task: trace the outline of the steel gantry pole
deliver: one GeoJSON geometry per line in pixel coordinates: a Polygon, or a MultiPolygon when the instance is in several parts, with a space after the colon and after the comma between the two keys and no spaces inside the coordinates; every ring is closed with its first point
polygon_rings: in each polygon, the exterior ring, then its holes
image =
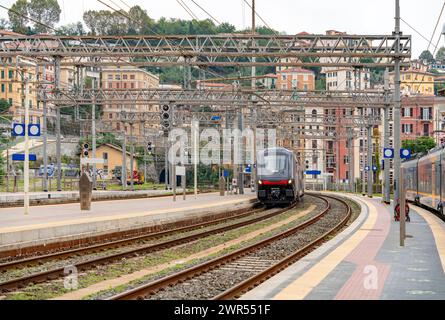
{"type": "MultiPolygon", "coordinates": [[[[43,178],[43,190],[44,192],[48,192],[48,166],[47,145],[48,132],[47,127],[47,103],[44,99],[43,104],[43,121],[42,125],[43,145],[43,163],[44,167],[43,178]]],[[[43,66],[42,76],[45,89],[44,95],[46,95],[46,66],[43,66]]]]}
{"type": "Polygon", "coordinates": [[[368,110],[368,124],[366,130],[367,128],[367,151],[368,167],[369,169],[367,175],[368,179],[367,183],[368,187],[368,197],[372,198],[373,196],[373,147],[372,134],[372,130],[373,126],[371,125],[371,121],[370,119],[372,115],[372,111],[369,107],[368,110]]]}
{"type": "Polygon", "coordinates": [[[28,91],[27,79],[25,75],[27,69],[22,69],[21,76],[21,103],[25,113],[24,126],[25,136],[24,134],[25,139],[24,162],[24,168],[23,172],[24,176],[24,214],[27,215],[29,214],[29,135],[28,131],[29,123],[29,104],[26,103],[26,99],[28,91]]]}
{"type": "MultiPolygon", "coordinates": [[[[256,111],[257,106],[255,103],[255,98],[252,94],[252,112],[254,121],[253,126],[253,153],[254,151],[253,160],[253,164],[251,167],[251,185],[252,191],[256,191],[257,187],[256,183],[257,183],[256,165],[257,151],[256,132],[257,126],[257,122],[256,118],[257,110],[256,111]]],[[[255,6],[255,0],[252,0],[252,35],[256,35],[256,24],[255,17],[256,19],[255,6]]],[[[251,73],[252,77],[251,85],[253,93],[256,88],[256,66],[252,65],[251,73]]],[[[252,57],[252,62],[256,63],[256,57],[252,57]]],[[[255,48],[256,42],[253,40],[252,46],[255,48]]]]}
{"type": "MultiPolygon", "coordinates": [[[[56,170],[57,184],[57,191],[62,191],[61,180],[62,175],[61,154],[61,114],[60,105],[56,105],[56,158],[57,166],[56,170]]],[[[54,70],[55,77],[54,79],[56,92],[60,90],[61,76],[61,57],[57,56],[54,59],[55,72],[54,70]]]]}
{"type": "Polygon", "coordinates": [[[126,158],[127,154],[126,149],[126,133],[125,128],[124,126],[123,135],[122,154],[122,164],[121,177],[122,187],[124,191],[127,189],[127,162],[126,158]]]}
{"type": "Polygon", "coordinates": [[[133,173],[134,169],[134,163],[133,165],[134,159],[134,155],[133,130],[133,123],[130,123],[130,189],[133,193],[134,189],[134,177],[133,173]]]}
{"type": "Polygon", "coordinates": [[[396,0],[395,3],[395,31],[394,33],[396,37],[395,44],[395,49],[396,55],[394,59],[394,103],[394,146],[395,150],[394,159],[394,205],[400,203],[400,245],[404,247],[405,237],[405,214],[404,201],[400,201],[400,198],[405,196],[400,191],[403,183],[400,172],[401,166],[400,150],[401,148],[401,113],[400,72],[400,64],[401,60],[399,55],[400,53],[400,39],[401,35],[400,24],[400,0],[396,0]]]}
{"type": "MultiPolygon", "coordinates": [[[[385,98],[387,103],[385,104],[384,111],[384,148],[389,148],[390,141],[389,122],[389,110],[390,106],[389,89],[389,72],[387,68],[385,71],[384,80],[385,98]]],[[[386,204],[390,204],[390,162],[389,158],[384,157],[384,190],[383,199],[386,204]]]]}
{"type": "MultiPolygon", "coordinates": [[[[91,115],[92,136],[92,158],[96,158],[96,112],[95,97],[93,97],[93,103],[91,107],[91,111],[92,117],[91,115]]],[[[93,171],[92,184],[93,190],[97,190],[97,168],[95,163],[93,163],[92,167],[93,171]]],[[[93,77],[92,82],[92,89],[93,91],[96,87],[95,80],[93,77]]]]}
{"type": "Polygon", "coordinates": [[[244,181],[243,166],[245,157],[244,156],[244,149],[245,151],[242,131],[243,133],[243,108],[241,107],[239,108],[238,119],[238,126],[240,137],[236,143],[237,143],[239,150],[239,155],[238,159],[240,162],[240,164],[238,164],[238,192],[240,195],[244,194],[244,181]]]}
{"type": "Polygon", "coordinates": [[[348,137],[349,153],[349,178],[350,192],[353,193],[355,188],[354,183],[354,163],[353,159],[354,153],[353,145],[354,141],[353,136],[353,128],[349,128],[347,129],[348,133],[348,137]]]}

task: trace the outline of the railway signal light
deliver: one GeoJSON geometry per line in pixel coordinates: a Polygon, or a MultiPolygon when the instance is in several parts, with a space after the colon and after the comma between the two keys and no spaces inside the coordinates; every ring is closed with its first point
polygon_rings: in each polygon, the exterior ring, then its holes
{"type": "Polygon", "coordinates": [[[152,142],[148,142],[147,145],[147,150],[149,153],[150,154],[151,154],[153,150],[153,146],[152,142]]]}
{"type": "Polygon", "coordinates": [[[89,145],[88,143],[84,143],[83,145],[83,149],[82,154],[84,157],[88,157],[89,153],[89,145]]]}
{"type": "Polygon", "coordinates": [[[161,126],[162,126],[164,130],[168,130],[171,127],[172,109],[170,105],[164,104],[161,108],[161,126]]]}

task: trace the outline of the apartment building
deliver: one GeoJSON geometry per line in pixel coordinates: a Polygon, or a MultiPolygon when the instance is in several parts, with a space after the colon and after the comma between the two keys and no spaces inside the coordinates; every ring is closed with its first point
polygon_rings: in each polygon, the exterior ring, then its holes
{"type": "MultiPolygon", "coordinates": [[[[114,90],[131,90],[157,88],[159,87],[159,77],[142,69],[129,66],[127,67],[110,67],[102,70],[101,75],[101,85],[103,89],[114,90]]],[[[116,119],[121,111],[142,113],[145,112],[160,112],[159,105],[137,102],[133,105],[123,104],[110,104],[104,105],[103,110],[102,121],[112,122],[112,127],[118,132],[125,132],[126,134],[130,134],[130,123],[122,123],[116,119]]],[[[132,126],[134,136],[143,136],[144,132],[144,124],[136,122],[132,126]]],[[[156,128],[161,125],[158,123],[147,124],[148,127],[156,128]]]]}
{"type": "Polygon", "coordinates": [[[276,85],[277,89],[284,90],[312,91],[315,90],[315,74],[313,71],[301,68],[289,68],[277,72],[277,78],[276,85]]]}

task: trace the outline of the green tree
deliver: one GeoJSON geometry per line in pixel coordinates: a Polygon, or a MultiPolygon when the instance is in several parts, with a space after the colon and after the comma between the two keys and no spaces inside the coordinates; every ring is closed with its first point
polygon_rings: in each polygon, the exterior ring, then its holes
{"type": "Polygon", "coordinates": [[[413,154],[423,153],[427,152],[432,149],[436,146],[435,140],[431,137],[420,137],[414,140],[404,140],[402,143],[402,148],[406,149],[410,149],[413,154]]]}
{"type": "Polygon", "coordinates": [[[442,63],[444,63],[445,57],[445,47],[441,47],[438,51],[436,55],[436,61],[442,63]]]}
{"type": "Polygon", "coordinates": [[[9,21],[8,20],[4,18],[0,18],[0,29],[5,30],[10,29],[11,26],[9,21]]]}
{"type": "Polygon", "coordinates": [[[24,34],[28,32],[28,26],[29,20],[24,17],[28,17],[28,8],[29,4],[28,4],[27,0],[18,0],[11,6],[11,10],[8,11],[8,14],[12,29],[15,32],[24,34]]]}
{"type": "Polygon", "coordinates": [[[58,35],[67,36],[80,36],[85,34],[85,31],[81,22],[76,22],[78,23],[73,23],[63,26],[59,27],[56,31],[57,36],[58,35]]]}
{"type": "Polygon", "coordinates": [[[34,23],[34,32],[39,33],[49,33],[56,23],[58,23],[60,19],[61,9],[57,1],[58,0],[31,0],[28,5],[28,9],[30,17],[43,24],[34,23]]]}
{"type": "Polygon", "coordinates": [[[5,113],[9,111],[10,105],[8,101],[4,99],[0,99],[0,115],[5,113]]]}
{"type": "Polygon", "coordinates": [[[420,60],[425,60],[429,63],[433,63],[435,62],[434,58],[432,54],[429,50],[424,50],[426,51],[423,51],[419,57],[420,60]]]}
{"type": "Polygon", "coordinates": [[[154,23],[153,19],[150,18],[147,13],[145,9],[144,11],[140,6],[135,6],[131,8],[130,9],[128,13],[131,18],[129,22],[128,29],[129,27],[129,33],[140,34],[150,34],[154,23]]]}

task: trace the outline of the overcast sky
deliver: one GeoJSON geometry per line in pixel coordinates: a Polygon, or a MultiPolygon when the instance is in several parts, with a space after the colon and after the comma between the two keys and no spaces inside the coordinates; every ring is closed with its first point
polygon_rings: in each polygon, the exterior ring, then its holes
{"type": "MultiPolygon", "coordinates": [[[[322,33],[330,29],[345,31],[352,34],[391,34],[394,28],[394,0],[260,0],[256,0],[257,11],[272,28],[292,34],[304,31],[311,33],[322,33]]],[[[436,22],[439,15],[443,0],[401,0],[402,18],[427,38],[431,37],[436,22]]],[[[243,0],[194,0],[218,20],[231,23],[239,28],[248,27],[251,21],[249,7],[245,5],[243,0]]],[[[101,0],[115,7],[119,6],[127,10],[126,4],[132,6],[137,4],[146,9],[150,17],[154,18],[167,17],[189,19],[190,17],[178,3],[174,0],[101,0]]],[[[57,0],[62,9],[60,24],[82,21],[83,12],[90,9],[108,9],[97,0],[57,0]]],[[[428,46],[428,42],[423,39],[402,22],[402,29],[404,33],[413,35],[413,56],[417,57],[428,46]]],[[[201,20],[209,17],[193,4],[191,0],[184,0],[201,20]]],[[[439,29],[433,42],[435,46],[445,20],[442,16],[439,26],[439,29]]],[[[10,7],[16,0],[0,0],[0,4],[10,7]]],[[[7,17],[7,12],[0,8],[0,17],[7,17]]],[[[441,47],[445,44],[443,36],[440,40],[441,47]]],[[[430,51],[434,51],[433,45],[430,51]]]]}

